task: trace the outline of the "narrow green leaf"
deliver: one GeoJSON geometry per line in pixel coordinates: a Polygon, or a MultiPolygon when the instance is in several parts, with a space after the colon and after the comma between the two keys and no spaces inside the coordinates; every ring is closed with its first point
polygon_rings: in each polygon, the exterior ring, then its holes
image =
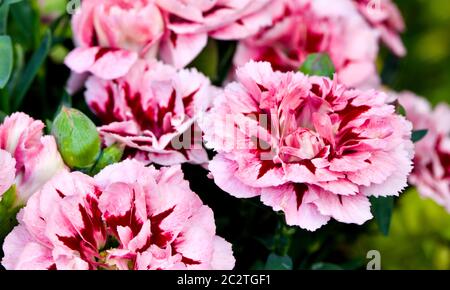
{"type": "Polygon", "coordinates": [[[411,140],[415,143],[419,142],[421,140],[428,134],[428,130],[426,129],[422,130],[416,130],[412,132],[411,140]]]}
{"type": "Polygon", "coordinates": [[[335,68],[333,63],[331,59],[328,54],[324,53],[317,53],[315,54],[310,54],[304,62],[300,68],[300,71],[308,75],[324,76],[332,79],[335,72],[335,68]]]}
{"type": "Polygon", "coordinates": [[[217,74],[219,59],[218,50],[218,46],[216,41],[210,38],[207,45],[200,54],[188,67],[194,67],[201,72],[207,76],[213,81],[217,79],[217,74]]]}
{"type": "Polygon", "coordinates": [[[0,35],[0,89],[4,88],[8,82],[10,78],[13,66],[13,51],[12,42],[10,37],[5,35],[0,35]]]}
{"type": "Polygon", "coordinates": [[[39,15],[34,6],[37,3],[33,1],[23,1],[15,5],[10,6],[10,10],[9,17],[13,20],[9,22],[8,32],[12,37],[15,43],[20,43],[27,49],[34,50],[38,47],[40,43],[41,29],[41,24],[39,15]]]}
{"type": "Polygon", "coordinates": [[[320,262],[316,263],[311,266],[311,270],[345,270],[340,266],[335,264],[329,263],[320,262]]]}
{"type": "Polygon", "coordinates": [[[35,52],[32,57],[25,69],[18,82],[12,94],[11,98],[13,101],[13,110],[19,109],[24,97],[29,89],[40,68],[44,62],[49,52],[51,46],[52,40],[51,31],[47,30],[44,36],[40,46],[35,52]]]}
{"type": "Polygon", "coordinates": [[[7,26],[9,10],[9,4],[5,2],[3,4],[0,0],[0,35],[3,35],[7,33],[7,26]]]}
{"type": "Polygon", "coordinates": [[[389,231],[394,204],[394,197],[370,197],[371,205],[371,211],[376,221],[381,232],[386,236],[389,234],[389,231]]]}
{"type": "Polygon", "coordinates": [[[217,78],[214,82],[213,81],[214,85],[221,86],[222,84],[229,74],[230,69],[233,65],[233,58],[235,54],[237,45],[236,41],[218,41],[219,53],[219,62],[218,67],[217,78]]]}
{"type": "Polygon", "coordinates": [[[274,253],[271,253],[268,258],[265,267],[266,270],[292,270],[293,266],[293,264],[292,259],[288,256],[280,256],[274,253]]]}
{"type": "Polygon", "coordinates": [[[9,4],[9,5],[21,2],[24,0],[5,0],[5,3],[9,4]]]}

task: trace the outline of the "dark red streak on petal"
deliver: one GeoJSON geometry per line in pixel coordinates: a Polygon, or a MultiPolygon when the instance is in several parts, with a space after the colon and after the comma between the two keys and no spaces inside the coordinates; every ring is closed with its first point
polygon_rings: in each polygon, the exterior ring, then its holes
{"type": "Polygon", "coordinates": [[[150,218],[151,222],[151,229],[152,233],[151,240],[151,244],[154,244],[162,248],[166,246],[168,242],[172,239],[173,235],[169,232],[166,232],[160,227],[163,220],[173,213],[175,206],[165,211],[153,216],[150,218]]]}

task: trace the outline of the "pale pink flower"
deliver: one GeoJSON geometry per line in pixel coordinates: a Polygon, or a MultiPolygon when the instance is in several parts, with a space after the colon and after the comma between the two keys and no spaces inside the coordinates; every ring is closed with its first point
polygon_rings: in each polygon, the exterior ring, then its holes
{"type": "Polygon", "coordinates": [[[361,224],[372,218],[368,196],[396,196],[407,184],[407,177],[412,169],[413,145],[410,139],[412,126],[404,117],[396,114],[394,106],[386,104],[387,95],[373,90],[369,91],[350,90],[334,81],[320,77],[308,77],[300,73],[288,72],[274,72],[268,62],[250,62],[236,72],[238,81],[229,84],[218,98],[210,112],[200,123],[208,146],[219,152],[209,164],[209,168],[216,184],[222,189],[239,198],[260,197],[263,203],[284,212],[288,225],[296,225],[309,230],[315,230],[327,223],[330,218],[345,223],[361,224]]]}
{"type": "MultiPolygon", "coordinates": [[[[11,185],[11,174],[10,166],[15,163],[14,178],[14,183],[16,186],[19,203],[25,204],[29,197],[54,175],[65,168],[64,164],[58,150],[53,136],[43,136],[44,123],[35,120],[23,113],[15,113],[10,116],[5,118],[4,122],[0,126],[0,145],[1,163],[5,162],[5,167],[1,166],[2,174],[4,169],[8,182],[4,185],[11,185]],[[14,159],[11,162],[10,158],[14,159]]],[[[2,186],[0,191],[4,190],[2,186]]]]}
{"type": "Polygon", "coordinates": [[[383,41],[396,55],[401,57],[406,55],[406,49],[401,39],[400,35],[405,29],[405,24],[402,15],[398,8],[392,0],[354,0],[357,4],[362,14],[373,27],[379,31],[383,41]]]}
{"type": "Polygon", "coordinates": [[[209,79],[194,69],[177,71],[172,67],[153,60],[142,61],[136,63],[127,75],[122,78],[110,81],[106,81],[93,76],[87,81],[86,99],[89,106],[105,125],[99,128],[101,134],[107,145],[118,142],[126,145],[133,157],[164,165],[171,165],[186,162],[201,164],[208,161],[207,154],[202,145],[201,134],[194,122],[209,108],[211,99],[216,90],[211,85],[209,79]]]}
{"type": "Polygon", "coordinates": [[[207,43],[208,36],[216,39],[225,40],[238,40],[247,38],[255,34],[263,27],[271,25],[273,16],[271,10],[267,8],[272,0],[197,0],[156,0],[157,5],[161,8],[165,16],[165,20],[167,28],[161,47],[161,57],[164,61],[173,65],[178,68],[185,67],[200,53],[207,43]]]}
{"type": "Polygon", "coordinates": [[[131,269],[141,270],[162,269],[233,269],[235,261],[230,243],[216,235],[213,212],[209,207],[204,205],[198,196],[190,190],[188,182],[183,179],[183,174],[179,166],[164,168],[157,170],[134,160],[128,160],[109,166],[93,178],[78,172],[64,172],[54,178],[32,197],[19,215],[20,224],[7,236],[3,247],[5,256],[1,263],[7,269],[131,269]]]}
{"type": "Polygon", "coordinates": [[[234,60],[235,67],[243,66],[248,60],[270,61],[275,69],[285,71],[297,71],[310,53],[325,53],[329,54],[336,68],[338,80],[348,86],[361,88],[374,87],[378,86],[380,82],[376,67],[376,62],[379,46],[379,32],[368,23],[352,0],[277,0],[272,2],[271,10],[275,16],[273,25],[261,30],[256,36],[240,41],[234,60]]]}
{"type": "Polygon", "coordinates": [[[164,23],[163,16],[153,0],[84,0],[72,19],[72,28],[76,47],[67,57],[65,63],[73,71],[78,74],[89,72],[104,79],[113,79],[125,75],[138,58],[153,58],[157,55],[160,40],[164,32],[164,23]]]}
{"type": "Polygon", "coordinates": [[[407,117],[413,124],[415,130],[428,130],[427,135],[415,144],[415,150],[414,169],[409,179],[410,183],[418,188],[419,193],[423,196],[434,200],[439,204],[443,206],[450,212],[450,111],[450,107],[444,103],[439,104],[434,110],[426,99],[417,96],[412,93],[407,92],[399,94],[399,101],[406,111],[407,117]]]}

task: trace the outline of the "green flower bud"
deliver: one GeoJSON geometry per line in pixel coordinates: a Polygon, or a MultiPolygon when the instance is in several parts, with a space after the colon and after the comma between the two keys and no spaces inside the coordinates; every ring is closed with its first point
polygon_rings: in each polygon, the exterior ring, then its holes
{"type": "Polygon", "coordinates": [[[95,165],[92,169],[90,173],[91,176],[95,175],[101,171],[104,168],[109,165],[119,162],[123,156],[124,150],[123,146],[121,146],[117,144],[114,144],[104,149],[100,157],[95,165]]]}
{"type": "Polygon", "coordinates": [[[23,206],[17,197],[16,191],[16,187],[13,185],[8,191],[4,193],[0,200],[0,243],[7,234],[17,225],[17,221],[16,216],[19,211],[23,206]]]}
{"type": "Polygon", "coordinates": [[[55,138],[60,152],[66,164],[73,169],[90,169],[96,162],[101,150],[101,142],[99,134],[95,125],[88,117],[81,112],[75,109],[63,107],[53,122],[52,130],[52,134],[55,138]]]}

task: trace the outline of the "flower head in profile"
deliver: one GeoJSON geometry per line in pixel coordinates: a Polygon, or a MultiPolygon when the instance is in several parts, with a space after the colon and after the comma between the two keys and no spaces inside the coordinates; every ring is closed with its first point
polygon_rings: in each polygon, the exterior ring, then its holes
{"type": "Polygon", "coordinates": [[[86,99],[89,106],[105,125],[99,129],[107,145],[118,142],[127,146],[131,155],[136,158],[164,165],[171,165],[186,162],[201,164],[208,161],[208,157],[202,145],[201,134],[196,125],[196,120],[209,108],[211,99],[217,89],[213,88],[206,77],[194,69],[177,71],[172,67],[153,60],[142,61],[136,63],[127,75],[118,79],[106,81],[93,76],[87,81],[86,99]]]}
{"type": "Polygon", "coordinates": [[[41,121],[37,121],[23,113],[15,113],[10,116],[6,117],[4,121],[0,126],[0,197],[15,183],[19,206],[24,205],[30,196],[38,190],[51,178],[60,171],[64,170],[65,166],[59,153],[53,136],[43,136],[43,131],[44,125],[41,121]]]}
{"type": "Polygon", "coordinates": [[[43,187],[29,202],[19,215],[20,224],[7,236],[3,248],[5,255],[1,264],[8,269],[132,269],[141,270],[164,269],[232,269],[235,262],[230,244],[216,234],[213,213],[211,209],[203,204],[199,197],[189,189],[189,184],[183,178],[183,174],[179,166],[164,168],[157,170],[152,167],[146,167],[137,161],[128,160],[109,166],[93,178],[78,172],[59,174],[43,187]]]}
{"type": "Polygon", "coordinates": [[[412,126],[404,117],[396,114],[394,106],[386,104],[387,95],[373,90],[369,91],[351,90],[327,78],[306,76],[301,73],[274,72],[268,62],[250,62],[237,71],[238,82],[230,83],[216,101],[212,110],[200,123],[208,146],[219,152],[209,164],[209,168],[216,184],[225,191],[237,197],[244,198],[260,196],[262,202],[277,211],[283,211],[288,225],[296,225],[309,230],[314,230],[326,224],[331,218],[344,223],[362,224],[372,218],[368,196],[396,196],[407,184],[407,178],[412,168],[413,145],[410,139],[412,126]]]}
{"type": "Polygon", "coordinates": [[[415,150],[414,169],[409,179],[411,184],[417,186],[419,193],[424,197],[431,198],[439,204],[445,207],[448,212],[450,212],[450,107],[445,103],[440,104],[433,110],[427,100],[408,92],[405,92],[398,95],[399,102],[405,109],[407,118],[412,122],[415,130],[427,130],[427,133],[423,139],[418,141],[415,145],[415,150]]]}
{"type": "Polygon", "coordinates": [[[369,23],[359,9],[355,2],[351,0],[277,0],[272,2],[271,10],[275,16],[273,25],[262,29],[258,34],[239,43],[234,60],[235,67],[243,66],[248,60],[267,61],[271,63],[275,69],[283,71],[296,71],[302,64],[308,55],[314,53],[327,53],[331,58],[336,68],[338,80],[347,86],[361,88],[370,88],[378,86],[380,82],[376,67],[376,62],[379,46],[380,32],[369,23]]]}

